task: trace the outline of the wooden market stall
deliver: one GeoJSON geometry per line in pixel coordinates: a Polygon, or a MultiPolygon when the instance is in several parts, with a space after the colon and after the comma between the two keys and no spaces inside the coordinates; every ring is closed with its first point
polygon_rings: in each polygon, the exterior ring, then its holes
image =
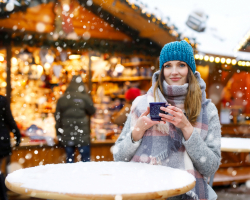
{"type": "MultiPolygon", "coordinates": [[[[14,9],[1,14],[0,47],[0,64],[1,94],[6,95],[11,102],[11,106],[14,117],[23,135],[21,147],[13,147],[13,153],[10,161],[16,169],[36,166],[43,164],[66,162],[64,150],[58,143],[56,139],[53,114],[57,100],[64,91],[72,75],[80,74],[91,92],[97,110],[96,114],[91,120],[91,160],[106,161],[112,160],[112,147],[122,128],[110,123],[110,118],[116,106],[123,104],[125,87],[129,84],[140,88],[143,94],[150,86],[152,73],[157,69],[157,59],[162,45],[168,42],[181,39],[174,26],[169,26],[153,15],[144,14],[140,8],[125,1],[117,1],[114,5],[111,0],[104,3],[100,1],[93,1],[90,6],[89,1],[63,0],[55,1],[51,0],[44,3],[37,1],[21,9],[14,9]],[[27,135],[27,131],[34,124],[38,130],[43,130],[44,135],[27,135]],[[122,66],[122,72],[117,68],[122,66]],[[99,91],[104,91],[100,95],[99,91]]],[[[76,159],[80,160],[77,152],[76,159]]]]}
{"type": "MultiPolygon", "coordinates": [[[[207,96],[210,97],[217,107],[222,127],[221,137],[231,137],[250,138],[250,132],[249,121],[250,117],[249,108],[249,94],[250,90],[249,83],[249,69],[246,65],[242,66],[242,62],[247,63],[250,67],[250,62],[246,60],[239,60],[237,61],[235,57],[229,57],[209,54],[203,55],[196,54],[195,56],[197,67],[206,81],[207,87],[207,96]]],[[[233,183],[243,183],[250,178],[250,164],[249,153],[245,152],[225,152],[221,151],[222,158],[220,167],[216,173],[213,185],[225,185],[233,183]]]]}

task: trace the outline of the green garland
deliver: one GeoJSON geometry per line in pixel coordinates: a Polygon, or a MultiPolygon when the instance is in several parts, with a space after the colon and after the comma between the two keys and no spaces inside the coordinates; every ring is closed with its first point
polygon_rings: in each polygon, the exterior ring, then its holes
{"type": "MultiPolygon", "coordinates": [[[[9,18],[9,15],[13,13],[21,11],[22,12],[26,12],[27,8],[31,7],[44,3],[44,1],[42,0],[15,0],[15,3],[16,1],[18,5],[14,5],[14,9],[10,11],[6,10],[6,5],[10,2],[12,1],[8,0],[4,3],[0,3],[0,19],[9,18]]],[[[46,3],[53,2],[56,0],[46,0],[46,3]]]]}
{"type": "Polygon", "coordinates": [[[246,45],[242,46],[240,50],[238,51],[243,51],[250,46],[250,40],[249,40],[244,44],[246,45]]]}
{"type": "Polygon", "coordinates": [[[100,39],[94,39],[94,38],[87,40],[81,39],[76,41],[74,40],[59,39],[55,41],[52,38],[49,34],[32,34],[32,39],[27,40],[25,36],[28,33],[20,33],[19,35],[15,35],[15,37],[11,37],[9,33],[2,33],[0,36],[0,42],[5,45],[12,41],[13,46],[22,46],[24,45],[40,47],[46,47],[61,48],[62,50],[71,49],[74,53],[79,53],[86,50],[91,51],[98,51],[101,53],[120,53],[128,55],[135,54],[140,54],[154,56],[159,56],[161,48],[157,45],[153,44],[150,40],[146,39],[135,41],[127,42],[110,40],[100,39]]]}

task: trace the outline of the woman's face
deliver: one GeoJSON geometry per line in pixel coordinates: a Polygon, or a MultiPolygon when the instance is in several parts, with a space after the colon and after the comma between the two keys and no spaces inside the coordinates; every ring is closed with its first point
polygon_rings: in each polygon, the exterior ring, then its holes
{"type": "Polygon", "coordinates": [[[170,85],[185,85],[183,84],[187,83],[188,67],[188,66],[185,62],[181,61],[169,61],[165,63],[164,62],[163,68],[164,66],[164,72],[163,70],[164,76],[164,78],[166,82],[170,85]]]}

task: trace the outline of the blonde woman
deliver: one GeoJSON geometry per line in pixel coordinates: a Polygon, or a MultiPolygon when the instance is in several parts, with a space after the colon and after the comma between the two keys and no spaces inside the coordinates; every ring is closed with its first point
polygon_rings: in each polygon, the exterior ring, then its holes
{"type": "Polygon", "coordinates": [[[160,70],[154,73],[152,80],[152,85],[147,94],[136,98],[132,105],[130,114],[128,117],[122,132],[115,145],[114,161],[139,162],[143,162],[151,164],[167,166],[185,170],[194,175],[196,179],[196,184],[194,188],[185,194],[175,197],[169,198],[170,200],[185,199],[192,199],[213,200],[218,198],[213,190],[207,183],[207,178],[215,173],[219,166],[221,158],[220,148],[221,142],[221,126],[219,121],[218,112],[215,106],[210,100],[206,99],[206,95],[205,91],[206,85],[196,68],[192,47],[185,41],[167,43],[163,48],[160,55],[160,70]],[[149,106],[149,102],[165,102],[170,106],[166,107],[160,109],[170,114],[159,114],[162,121],[152,121],[149,116],[150,111],[149,106]]]}

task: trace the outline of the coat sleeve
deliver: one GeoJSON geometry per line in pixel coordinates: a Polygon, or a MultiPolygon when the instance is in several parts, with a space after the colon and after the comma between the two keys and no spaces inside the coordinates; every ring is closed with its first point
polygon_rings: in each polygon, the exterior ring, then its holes
{"type": "Polygon", "coordinates": [[[4,119],[11,132],[15,135],[16,139],[17,145],[19,145],[21,136],[20,132],[14,119],[10,108],[10,105],[6,98],[5,99],[5,119],[4,119]]]}
{"type": "Polygon", "coordinates": [[[86,104],[86,108],[85,108],[88,115],[92,115],[96,112],[96,108],[94,107],[93,102],[89,95],[87,93],[86,96],[85,100],[86,104]]]}
{"type": "Polygon", "coordinates": [[[55,127],[57,136],[60,136],[62,133],[59,132],[60,128],[62,128],[61,123],[61,113],[62,115],[60,105],[59,101],[61,100],[59,99],[56,106],[56,110],[54,114],[54,117],[56,122],[55,127]]]}
{"type": "Polygon", "coordinates": [[[129,113],[130,112],[125,109],[128,108],[124,106],[119,112],[115,113],[112,117],[112,119],[113,117],[112,122],[118,125],[119,126],[123,126],[125,124],[127,117],[127,116],[129,113]]]}
{"type": "Polygon", "coordinates": [[[206,139],[204,140],[200,137],[199,132],[195,127],[194,130],[192,134],[188,140],[183,139],[183,143],[196,169],[202,174],[206,177],[208,177],[212,175],[216,172],[219,167],[221,159],[221,149],[220,151],[221,143],[221,127],[218,115],[218,113],[217,109],[214,104],[210,102],[207,107],[208,119],[209,119],[208,126],[208,131],[206,139]]]}
{"type": "Polygon", "coordinates": [[[126,161],[126,162],[130,161],[136,152],[141,143],[141,140],[140,140],[136,142],[132,142],[132,138],[131,137],[132,131],[130,127],[131,120],[131,116],[129,115],[128,114],[127,120],[122,131],[113,148],[113,156],[115,161],[126,161]]]}

